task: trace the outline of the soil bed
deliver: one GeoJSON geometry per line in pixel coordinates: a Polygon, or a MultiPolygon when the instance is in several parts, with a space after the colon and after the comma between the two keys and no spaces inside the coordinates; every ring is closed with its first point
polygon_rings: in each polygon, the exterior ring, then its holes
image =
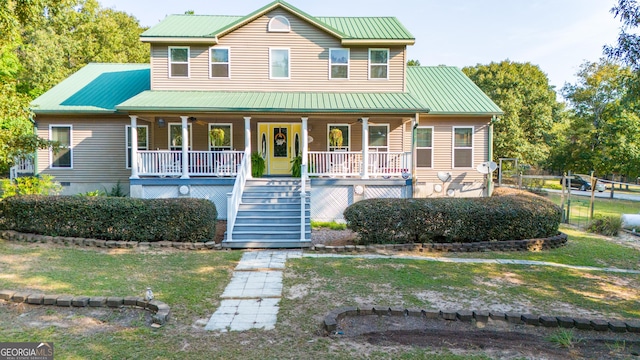
{"type": "Polygon", "coordinates": [[[455,353],[476,352],[480,350],[497,359],[525,358],[538,359],[562,359],[573,358],[596,359],[624,359],[636,357],[640,352],[640,338],[638,334],[588,331],[540,327],[512,324],[502,321],[489,320],[486,324],[411,317],[370,315],[368,316],[347,316],[338,323],[338,331],[330,336],[335,339],[349,339],[359,343],[366,343],[378,346],[408,346],[447,349],[455,353]],[[551,341],[550,337],[562,331],[572,334],[572,344],[568,347],[563,347],[551,341]]]}

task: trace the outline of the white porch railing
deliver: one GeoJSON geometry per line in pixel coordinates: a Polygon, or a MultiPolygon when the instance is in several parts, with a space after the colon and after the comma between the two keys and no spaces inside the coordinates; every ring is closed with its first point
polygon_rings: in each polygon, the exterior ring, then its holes
{"type": "Polygon", "coordinates": [[[402,176],[403,173],[409,173],[411,169],[411,152],[369,152],[369,176],[374,177],[395,177],[402,176]]]}
{"type": "Polygon", "coordinates": [[[10,169],[10,179],[15,179],[21,174],[34,174],[34,155],[30,155],[23,158],[16,158],[14,164],[10,169]]]}
{"type": "Polygon", "coordinates": [[[242,197],[247,179],[250,174],[251,170],[250,154],[246,153],[242,158],[232,192],[227,194],[227,234],[226,241],[233,241],[233,230],[237,216],[238,210],[242,197]]]}
{"type": "MultiPolygon", "coordinates": [[[[358,177],[362,174],[363,160],[363,156],[362,152],[309,152],[309,176],[316,176],[345,177],[358,177]]],[[[411,152],[368,152],[368,164],[367,175],[371,177],[398,177],[405,173],[410,172],[411,166],[411,152]]]]}
{"type": "MultiPolygon", "coordinates": [[[[188,176],[236,176],[244,156],[244,151],[188,151],[188,176]]],[[[182,175],[182,151],[155,150],[157,151],[138,151],[138,176],[146,176],[174,177],[182,175]]]]}

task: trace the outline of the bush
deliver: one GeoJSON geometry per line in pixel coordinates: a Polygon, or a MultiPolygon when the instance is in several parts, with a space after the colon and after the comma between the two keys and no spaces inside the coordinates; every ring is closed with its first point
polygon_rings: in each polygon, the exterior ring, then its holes
{"type": "Polygon", "coordinates": [[[43,176],[23,177],[16,178],[15,180],[5,179],[0,180],[0,199],[20,195],[55,195],[60,193],[62,189],[61,185],[53,180],[53,176],[47,175],[41,175],[43,176]]]}
{"type": "Polygon", "coordinates": [[[53,236],[78,237],[111,240],[122,240],[146,242],[163,241],[182,241],[187,242],[208,241],[214,239],[217,214],[215,206],[212,202],[202,199],[139,199],[107,197],[61,196],[21,196],[8,198],[0,202],[0,228],[9,229],[22,232],[53,236]]]}
{"type": "Polygon", "coordinates": [[[348,207],[344,213],[348,228],[359,233],[363,244],[381,243],[466,242],[520,240],[525,239],[548,237],[557,235],[561,216],[561,209],[544,198],[530,194],[520,196],[501,194],[502,196],[486,198],[444,198],[422,199],[372,199],[358,202],[348,207]]]}
{"type": "Polygon", "coordinates": [[[607,236],[618,236],[619,231],[622,227],[622,220],[620,216],[596,216],[587,226],[587,231],[607,236]]]}

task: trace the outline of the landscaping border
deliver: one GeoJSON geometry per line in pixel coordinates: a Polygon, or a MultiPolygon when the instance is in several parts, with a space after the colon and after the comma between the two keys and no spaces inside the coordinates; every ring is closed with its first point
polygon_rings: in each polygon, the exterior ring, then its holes
{"type": "MultiPolygon", "coordinates": [[[[566,245],[568,236],[561,231],[558,235],[547,238],[501,241],[462,243],[427,243],[393,244],[350,245],[340,246],[329,246],[318,244],[311,247],[312,251],[327,253],[354,252],[406,251],[433,252],[472,252],[495,251],[536,251],[553,249],[566,245]]],[[[86,246],[102,248],[139,248],[144,249],[171,248],[185,250],[223,250],[222,245],[213,241],[205,242],[173,242],[169,241],[145,242],[105,240],[70,237],[48,236],[36,234],[21,233],[13,230],[0,231],[0,237],[10,241],[34,243],[51,243],[69,246],[69,245],[86,246]]]]}
{"type": "Polygon", "coordinates": [[[5,300],[6,302],[23,303],[33,305],[48,305],[62,307],[98,307],[119,308],[125,306],[149,311],[153,313],[152,324],[163,325],[169,320],[170,308],[166,303],[156,300],[146,301],[144,298],[132,296],[123,297],[83,296],[59,295],[45,295],[41,293],[21,292],[9,290],[0,290],[0,300],[5,300]]]}
{"type": "Polygon", "coordinates": [[[323,326],[326,332],[333,333],[338,329],[338,322],[348,316],[366,316],[370,315],[387,316],[419,317],[425,319],[458,321],[471,323],[473,321],[485,323],[490,319],[496,321],[504,321],[514,324],[523,324],[535,326],[573,328],[584,330],[623,332],[640,333],[640,320],[616,320],[588,319],[576,317],[550,316],[543,316],[508,312],[472,311],[467,310],[457,311],[445,311],[395,308],[384,306],[373,306],[372,308],[344,307],[333,310],[326,315],[323,322],[323,326]]]}
{"type": "Polygon", "coordinates": [[[401,244],[375,244],[365,245],[326,246],[321,244],[315,245],[310,249],[315,251],[328,253],[339,252],[367,252],[390,251],[408,251],[431,252],[472,252],[495,251],[537,251],[557,248],[566,245],[568,238],[567,234],[560,232],[558,235],[547,238],[503,241],[478,242],[466,243],[423,243],[401,244]]]}

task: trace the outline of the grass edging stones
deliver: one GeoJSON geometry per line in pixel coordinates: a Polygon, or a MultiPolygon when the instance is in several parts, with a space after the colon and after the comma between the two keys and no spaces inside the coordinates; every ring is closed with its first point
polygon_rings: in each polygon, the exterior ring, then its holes
{"type": "Polygon", "coordinates": [[[170,312],[170,307],[163,302],[156,300],[152,300],[148,301],[140,297],[131,296],[123,297],[81,296],[59,295],[46,295],[39,293],[18,292],[9,290],[0,290],[0,300],[16,303],[23,303],[31,305],[46,305],[64,307],[96,307],[119,308],[125,306],[149,311],[153,313],[152,322],[152,326],[164,325],[168,321],[170,312]]]}

